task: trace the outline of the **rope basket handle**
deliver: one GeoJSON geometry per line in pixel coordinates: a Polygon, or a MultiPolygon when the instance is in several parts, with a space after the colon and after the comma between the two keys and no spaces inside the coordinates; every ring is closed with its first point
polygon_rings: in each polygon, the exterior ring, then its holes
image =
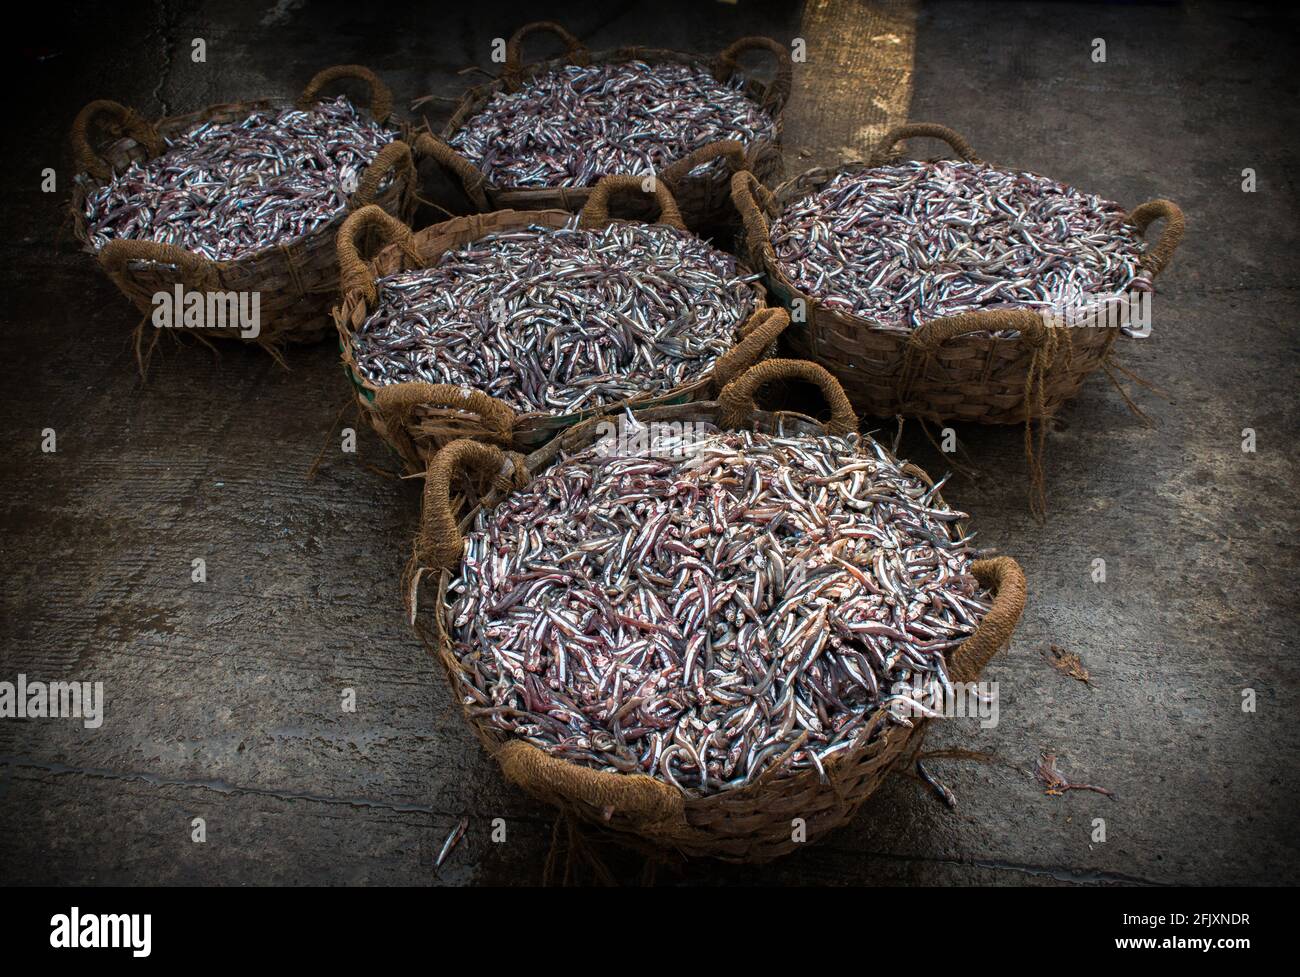
{"type": "Polygon", "coordinates": [[[123,288],[128,276],[127,264],[131,261],[147,261],[173,265],[178,268],[182,282],[193,287],[196,291],[212,291],[218,289],[220,280],[216,264],[204,256],[175,245],[137,239],[120,239],[110,241],[98,252],[98,259],[105,272],[123,288]]]}
{"type": "Polygon", "coordinates": [[[320,96],[320,92],[335,81],[346,78],[357,79],[365,82],[369,89],[369,102],[367,108],[374,119],[381,123],[385,122],[391,114],[393,106],[392,92],[374,72],[362,65],[348,64],[326,68],[317,73],[308,83],[297,100],[297,107],[306,111],[320,96]]]}
{"type": "Polygon", "coordinates": [[[522,45],[525,38],[533,33],[546,32],[554,34],[562,40],[566,48],[566,56],[571,64],[584,65],[589,62],[589,51],[577,38],[561,25],[552,21],[537,21],[525,25],[516,30],[507,43],[506,50],[506,57],[501,76],[508,91],[514,92],[522,85],[522,45]]]}
{"type": "Polygon", "coordinates": [[[822,367],[810,361],[783,359],[770,359],[757,364],[725,387],[719,395],[719,426],[725,428],[740,428],[748,424],[757,410],[754,395],[758,388],[773,380],[800,380],[814,384],[820,388],[831,410],[832,417],[824,426],[829,434],[846,435],[857,430],[858,420],[847,395],[838,380],[822,367]]]}
{"type": "Polygon", "coordinates": [[[417,407],[454,409],[478,414],[484,430],[475,437],[507,447],[511,443],[517,414],[510,405],[479,390],[455,385],[420,382],[405,382],[379,388],[374,401],[374,408],[380,414],[389,435],[401,444],[400,454],[411,459],[420,457],[409,432],[413,414],[417,407]]]}
{"type": "Polygon", "coordinates": [[[91,148],[89,137],[91,126],[100,121],[118,140],[127,134],[144,148],[150,158],[160,155],[165,147],[164,141],[152,124],[133,110],[112,100],[95,100],[83,107],[74,120],[70,130],[70,135],[77,171],[86,173],[102,181],[112,179],[112,167],[91,148]]]}
{"type": "Polygon", "coordinates": [[[602,177],[592,190],[580,214],[579,227],[599,230],[605,228],[611,221],[609,206],[610,196],[615,191],[632,190],[644,192],[644,182],[647,178],[653,181],[653,192],[660,209],[656,222],[684,231],[687,229],[675,199],[663,180],[651,174],[646,176],[624,175],[602,177]]]}
{"type": "Polygon", "coordinates": [[[776,60],[776,69],[773,79],[764,90],[761,105],[771,111],[781,110],[789,96],[792,86],[793,64],[790,54],[786,47],[773,39],[765,36],[746,36],[735,41],[717,56],[715,75],[719,81],[726,81],[741,68],[737,56],[749,50],[764,50],[770,52],[776,60]]]}
{"type": "Polygon", "coordinates": [[[767,215],[776,213],[777,207],[774,194],[749,170],[741,170],[733,175],[731,183],[731,199],[741,218],[745,231],[745,242],[751,261],[757,265],[761,263],[763,256],[771,252],[770,231],[767,215]]]}
{"type": "Polygon", "coordinates": [[[471,201],[480,212],[492,210],[485,191],[487,180],[483,173],[466,158],[445,142],[427,133],[421,133],[416,139],[414,146],[415,156],[432,158],[440,167],[458,180],[471,201]]]}
{"type": "Polygon", "coordinates": [[[1014,330],[1019,331],[1026,342],[1035,347],[1041,346],[1047,338],[1047,327],[1040,313],[1030,309],[985,309],[926,321],[910,335],[907,351],[931,352],[952,338],[973,332],[1014,330]]]}
{"type": "Polygon", "coordinates": [[[1153,276],[1160,273],[1167,265],[1181,241],[1185,230],[1185,218],[1180,208],[1170,200],[1156,199],[1138,206],[1126,218],[1142,235],[1156,220],[1165,219],[1166,225],[1157,241],[1142,259],[1142,266],[1153,276]]]}
{"type": "Polygon", "coordinates": [[[410,146],[400,140],[395,140],[383,146],[364,171],[356,189],[350,198],[348,206],[351,211],[372,204],[378,195],[382,181],[391,174],[408,186],[413,186],[417,176],[410,146]]]}
{"type": "Polygon", "coordinates": [[[362,207],[350,214],[341,226],[336,239],[336,251],[340,269],[341,292],[345,299],[359,290],[370,305],[377,299],[374,271],[360,253],[357,242],[368,231],[372,231],[379,237],[381,248],[397,243],[409,257],[418,260],[413,241],[413,233],[409,227],[374,204],[362,207]]]}
{"type": "Polygon", "coordinates": [[[898,143],[911,138],[935,138],[945,142],[965,161],[975,163],[980,162],[969,142],[957,132],[940,124],[926,123],[908,123],[893,128],[885,135],[870,156],[870,165],[877,166],[892,156],[898,143]]]}
{"type": "Polygon", "coordinates": [[[452,479],[459,475],[476,472],[491,477],[493,488],[502,491],[523,487],[530,478],[523,455],[513,452],[507,452],[496,446],[468,439],[458,439],[443,447],[435,456],[427,469],[419,530],[414,545],[414,561],[418,566],[455,571],[463,555],[464,541],[452,508],[452,479]]]}
{"type": "Polygon", "coordinates": [[[671,183],[675,183],[697,167],[719,157],[724,157],[733,173],[748,169],[749,165],[744,145],[736,140],[718,140],[700,147],[661,170],[659,176],[660,180],[671,183]]]}
{"type": "Polygon", "coordinates": [[[975,632],[956,649],[950,659],[949,672],[954,681],[974,682],[998,650],[1010,641],[1022,613],[1027,597],[1027,585],[1023,570],[1013,558],[1003,556],[991,559],[973,561],[972,572],[982,585],[994,591],[993,606],[981,621],[975,632]]]}
{"type": "Polygon", "coordinates": [[[789,313],[778,307],[766,307],[754,311],[741,328],[742,340],[716,360],[712,373],[712,383],[714,391],[720,391],[760,361],[765,352],[790,323],[789,313]]]}
{"type": "Polygon", "coordinates": [[[635,827],[640,834],[671,840],[691,831],[685,816],[685,800],[682,793],[659,779],[640,773],[610,773],[558,758],[522,740],[509,739],[494,754],[505,777],[527,791],[565,810],[582,807],[590,814],[602,817],[617,814],[635,827]]]}

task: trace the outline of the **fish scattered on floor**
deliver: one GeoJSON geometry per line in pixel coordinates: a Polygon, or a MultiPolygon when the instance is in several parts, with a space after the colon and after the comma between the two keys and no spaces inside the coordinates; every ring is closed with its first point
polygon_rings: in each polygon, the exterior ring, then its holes
{"type": "Polygon", "coordinates": [[[930,786],[944,803],[951,809],[957,809],[957,798],[950,789],[927,770],[922,761],[918,759],[915,764],[917,772],[926,784],[930,786]]]}
{"type": "Polygon", "coordinates": [[[462,817],[446,838],[440,851],[435,861],[435,871],[441,868],[444,863],[463,837],[470,821],[467,817],[462,817]]]}

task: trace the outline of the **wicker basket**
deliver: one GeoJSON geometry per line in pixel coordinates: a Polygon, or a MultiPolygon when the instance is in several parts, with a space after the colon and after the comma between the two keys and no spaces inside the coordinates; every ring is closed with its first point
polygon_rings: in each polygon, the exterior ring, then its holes
{"type": "MultiPolygon", "coordinates": [[[[882,711],[865,723],[863,741],[827,760],[825,782],[813,771],[765,774],[749,786],[706,797],[690,796],[648,775],[609,773],[567,762],[481,723],[465,711],[464,715],[486,749],[497,759],[506,777],[537,798],[577,818],[613,832],[618,839],[634,845],[740,862],[763,862],[791,852],[802,845],[792,838],[792,818],[804,818],[809,842],[848,822],[895,765],[916,753],[927,722],[917,719],[913,728],[887,725],[882,711]]],[[[457,441],[443,449],[427,472],[421,529],[404,586],[409,614],[443,665],[457,700],[464,702],[457,678],[461,671],[444,624],[447,614],[446,591],[452,574],[459,566],[464,536],[477,510],[456,521],[450,499],[462,473],[488,485],[483,505],[492,505],[561,455],[591,444],[600,436],[597,420],[576,426],[526,458],[480,442],[457,441]],[[438,589],[437,607],[430,626],[416,610],[419,583],[426,574],[438,589]]],[[[639,416],[648,421],[708,421],[724,428],[748,427],[772,432],[780,423],[787,433],[846,433],[857,429],[857,420],[841,386],[821,368],[803,361],[773,360],[758,365],[726,387],[717,401],[652,409],[639,416]],[[754,408],[754,392],[767,381],[797,378],[820,385],[832,407],[832,420],[824,426],[800,414],[770,414],[754,408]]],[[[975,562],[973,571],[982,584],[996,591],[994,604],[978,628],[949,658],[953,681],[974,682],[992,656],[1010,640],[1027,596],[1023,574],[1014,560],[1002,557],[975,562]]],[[[929,483],[925,473],[909,465],[906,470],[929,483]]]]}
{"type": "MultiPolygon", "coordinates": [[[[375,279],[407,269],[430,267],[445,252],[498,231],[537,225],[561,229],[574,216],[561,210],[507,211],[458,218],[415,232],[373,207],[356,212],[345,222],[337,241],[344,299],[334,311],[344,367],[355,388],[358,404],[371,427],[398,453],[410,473],[424,473],[432,456],[448,442],[461,438],[479,439],[520,451],[530,451],[549,441],[557,432],[589,417],[617,411],[702,399],[770,353],[789,319],[783,310],[767,308],[764,288],[754,285],[756,309],[741,328],[741,341],[717,361],[709,374],[660,394],[631,398],[572,413],[516,412],[511,406],[483,392],[453,385],[416,382],[376,386],[358,372],[352,353],[353,331],[364,323],[376,299],[375,279]],[[358,250],[362,239],[368,235],[384,245],[371,262],[363,261],[358,250]]],[[[640,194],[641,177],[605,177],[593,191],[580,217],[581,226],[600,229],[610,224],[610,194],[640,194]]],[[[653,189],[660,207],[659,222],[685,229],[671,194],[661,180],[653,189]]]]}
{"type": "Polygon", "coordinates": [[[502,75],[495,81],[469,90],[461,100],[431,154],[456,179],[479,212],[506,209],[531,210],[556,208],[577,213],[585,204],[593,188],[525,188],[499,187],[489,184],[477,167],[445,142],[497,93],[517,91],[526,79],[574,64],[618,63],[638,60],[650,63],[704,64],[720,82],[739,74],[738,57],[748,50],[769,51],[778,63],[773,80],[765,86],[748,80],[743,91],[770,112],[776,123],[776,140],[759,140],[746,147],[732,141],[724,141],[725,149],[719,149],[717,143],[702,147],[659,172],[672,189],[687,225],[694,230],[708,231],[730,224],[733,216],[729,199],[729,174],[726,168],[712,167],[703,174],[690,175],[690,170],[722,154],[732,170],[750,169],[766,182],[773,183],[782,175],[783,164],[780,150],[781,112],[791,88],[792,62],[787,48],[766,37],[742,37],[715,57],[667,50],[631,47],[591,53],[565,28],[553,22],[535,22],[522,27],[509,39],[502,75]],[[543,31],[555,33],[568,48],[564,57],[527,65],[522,64],[522,42],[529,34],[543,31]]]}
{"type": "MultiPolygon", "coordinates": [[[[288,108],[291,103],[280,100],[262,100],[220,105],[151,123],[116,102],[101,100],[90,103],[79,114],[70,132],[78,170],[87,176],[78,180],[71,206],[76,235],[122,292],[148,317],[155,293],[171,291],[177,284],[196,291],[260,292],[260,333],[246,340],[235,327],[204,329],[202,335],[252,341],[272,351],[285,342],[306,342],[321,339],[331,327],[330,309],[338,290],[337,233],[346,213],[301,238],[233,260],[216,261],[178,246],[133,239],[113,240],[97,251],[90,241],[84,213],[87,194],[133,162],[163,153],[165,138],[184,132],[204,122],[234,123],[259,110],[288,108]],[[97,122],[107,129],[116,140],[97,152],[90,144],[90,129],[97,122]]],[[[347,211],[371,204],[407,220],[412,215],[417,177],[410,146],[400,139],[385,146],[362,175],[347,211]]],[[[325,68],[312,79],[295,104],[304,108],[315,101],[324,87],[344,77],[363,80],[370,88],[369,114],[381,124],[390,117],[392,93],[370,70],[356,64],[325,68]]]]}
{"type": "MultiPolygon", "coordinates": [[[[977,161],[965,139],[940,125],[911,124],[890,131],[867,163],[850,164],[842,170],[813,169],[771,191],[743,172],[733,178],[733,200],[746,219],[746,250],[754,264],[766,271],[773,294],[788,308],[800,299],[806,312],[806,324],[798,318],[786,337],[792,351],[820,363],[838,377],[859,411],[881,418],[901,414],[939,421],[951,419],[989,424],[1015,424],[1050,415],[1077,393],[1085,377],[1104,362],[1118,331],[1112,328],[1047,327],[1036,310],[999,309],[979,311],[926,322],[909,335],[885,330],[871,319],[832,309],[801,292],[783,273],[768,237],[768,219],[793,202],[824,187],[838,172],[868,169],[895,159],[894,146],[908,137],[929,136],[945,140],[963,160],[977,161]],[[1017,330],[1015,336],[996,335],[1001,330],[1017,330]]],[[[1127,218],[1141,232],[1160,217],[1168,220],[1164,233],[1143,259],[1143,267],[1152,277],[1167,265],[1183,235],[1184,221],[1180,210],[1170,201],[1154,200],[1135,209],[1127,218]]]]}

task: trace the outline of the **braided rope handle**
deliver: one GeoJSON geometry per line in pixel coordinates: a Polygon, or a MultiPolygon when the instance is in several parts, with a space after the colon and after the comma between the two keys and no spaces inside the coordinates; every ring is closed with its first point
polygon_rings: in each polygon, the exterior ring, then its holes
{"type": "Polygon", "coordinates": [[[436,384],[424,382],[407,382],[381,387],[375,396],[374,408],[380,413],[389,436],[402,444],[400,454],[413,460],[418,458],[411,432],[412,417],[417,407],[452,409],[477,414],[482,424],[482,430],[473,437],[508,447],[512,442],[517,413],[510,405],[480,390],[449,384],[436,384]]]}
{"type": "Polygon", "coordinates": [[[697,167],[719,157],[725,158],[733,174],[750,168],[744,145],[736,140],[718,140],[700,147],[661,170],[659,174],[660,180],[670,183],[676,183],[697,167]]]}
{"type": "Polygon", "coordinates": [[[683,231],[687,230],[675,199],[663,180],[652,175],[648,176],[625,175],[615,176],[604,176],[592,190],[580,214],[579,227],[599,230],[607,226],[611,220],[609,204],[612,193],[625,190],[645,192],[645,180],[653,180],[653,193],[659,206],[659,214],[656,221],[683,231]]]}
{"type": "Polygon", "coordinates": [[[544,32],[551,33],[559,37],[565,45],[567,58],[571,64],[584,65],[589,62],[589,53],[587,48],[572,34],[558,23],[551,21],[537,21],[525,25],[516,30],[507,43],[506,50],[506,58],[501,77],[508,91],[514,92],[522,85],[522,45],[525,38],[533,33],[544,32]]]}
{"type": "Polygon", "coordinates": [[[911,138],[935,138],[946,142],[960,158],[968,162],[976,163],[980,162],[969,142],[957,132],[940,124],[928,123],[908,123],[893,128],[883,137],[870,157],[870,165],[879,166],[893,156],[898,143],[911,138]]]}
{"type": "Polygon", "coordinates": [[[1145,234],[1148,227],[1157,220],[1165,219],[1166,225],[1155,245],[1150,248],[1142,260],[1142,266],[1153,276],[1158,274],[1167,266],[1183,237],[1185,229],[1185,218],[1180,208],[1170,200],[1156,199],[1138,206],[1126,218],[1141,234],[1145,234]]]}
{"type": "Polygon", "coordinates": [[[1048,328],[1040,312],[1032,309],[984,309],[926,321],[911,334],[908,341],[908,353],[915,351],[921,353],[932,352],[944,343],[958,336],[976,332],[1019,331],[1025,342],[1034,347],[1042,346],[1047,338],[1048,328]]]}
{"type": "Polygon", "coordinates": [[[384,123],[392,113],[393,103],[393,93],[374,72],[362,65],[348,64],[326,68],[317,73],[308,83],[297,100],[297,107],[304,110],[310,107],[320,96],[322,90],[337,80],[348,78],[364,81],[369,89],[369,99],[367,107],[372,117],[378,122],[384,123]]]}
{"type": "Polygon", "coordinates": [[[814,384],[820,388],[831,410],[832,418],[823,425],[829,434],[846,435],[857,430],[858,420],[848,396],[836,378],[820,366],[810,361],[783,359],[770,359],[757,364],[725,387],[719,395],[719,426],[725,428],[742,428],[750,422],[757,409],[754,396],[759,387],[776,380],[800,380],[814,384]]]}
{"type": "Polygon", "coordinates": [[[432,158],[440,167],[458,180],[471,201],[479,211],[486,212],[492,209],[486,195],[487,177],[466,158],[441,139],[437,139],[428,133],[422,133],[417,136],[414,146],[415,156],[422,158],[432,158]]]}
{"type": "Polygon", "coordinates": [[[773,193],[751,171],[743,170],[733,174],[731,185],[731,199],[741,218],[744,229],[745,245],[751,261],[755,266],[761,266],[769,255],[775,263],[770,237],[769,215],[775,215],[778,209],[773,193]]]}
{"type": "Polygon", "coordinates": [[[776,307],[766,307],[755,310],[741,328],[742,340],[715,361],[711,376],[713,389],[720,391],[760,361],[766,351],[777,339],[790,323],[790,317],[786,310],[776,307]]]}
{"type": "Polygon", "coordinates": [[[70,130],[70,135],[77,171],[86,173],[99,180],[106,181],[112,177],[112,167],[90,147],[90,128],[98,121],[117,139],[127,135],[144,147],[149,157],[160,155],[165,147],[165,142],[153,125],[133,110],[114,101],[102,99],[93,101],[84,106],[75,118],[70,130]]]}
{"type": "Polygon", "coordinates": [[[596,769],[551,755],[521,739],[509,739],[493,752],[505,777],[534,796],[565,811],[580,810],[599,823],[616,814],[620,822],[631,825],[638,834],[671,845],[673,841],[696,831],[686,822],[684,794],[664,781],[642,773],[615,773],[596,769]]]}
{"type": "Polygon", "coordinates": [[[1022,569],[1014,559],[1004,556],[991,559],[974,561],[971,571],[981,585],[994,591],[993,605],[975,630],[951,655],[949,661],[949,673],[953,681],[974,682],[997,651],[1009,643],[1020,618],[1027,598],[1027,583],[1022,569]]]}
{"type": "Polygon", "coordinates": [[[204,256],[176,245],[138,239],[120,239],[110,241],[98,252],[98,259],[106,274],[129,295],[127,264],[132,261],[146,261],[177,266],[182,282],[197,291],[214,291],[220,288],[220,277],[216,263],[204,256]]]}
{"type": "Polygon", "coordinates": [[[400,140],[395,140],[382,147],[362,174],[356,190],[350,198],[348,208],[354,210],[372,204],[378,196],[380,187],[384,179],[391,175],[408,187],[413,187],[417,178],[415,165],[410,145],[400,140]]]}
{"type": "Polygon", "coordinates": [[[421,567],[454,571],[459,567],[464,547],[464,540],[452,507],[452,481],[462,474],[479,473],[491,477],[494,489],[503,492],[526,485],[530,477],[524,457],[516,452],[507,452],[496,446],[473,440],[459,439],[443,447],[427,467],[420,525],[414,545],[413,557],[416,564],[421,567]]]}
{"type": "Polygon", "coordinates": [[[368,304],[373,304],[377,298],[374,270],[360,254],[358,243],[364,233],[372,232],[378,237],[382,248],[394,244],[399,245],[409,259],[418,260],[413,241],[414,235],[408,226],[373,203],[363,207],[350,214],[341,226],[336,239],[336,251],[339,264],[341,293],[346,298],[355,292],[360,291],[368,304]]]}
{"type": "Polygon", "coordinates": [[[761,102],[762,106],[772,112],[779,111],[787,101],[792,87],[793,65],[791,55],[785,46],[771,38],[763,36],[746,36],[735,41],[717,56],[714,72],[719,81],[726,81],[740,70],[738,55],[750,50],[761,50],[771,52],[776,62],[776,69],[773,79],[765,88],[761,102]]]}

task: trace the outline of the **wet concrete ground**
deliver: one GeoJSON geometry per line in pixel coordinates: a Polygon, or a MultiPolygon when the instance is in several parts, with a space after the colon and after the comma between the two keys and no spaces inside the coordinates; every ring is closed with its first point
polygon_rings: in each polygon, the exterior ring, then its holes
{"type": "MultiPolygon", "coordinates": [[[[65,128],[87,99],[110,96],[154,117],[236,97],[296,91],[319,66],[356,60],[378,69],[401,97],[459,92],[465,64],[486,64],[489,40],[532,18],[559,16],[594,49],[628,43],[714,51],[744,32],[794,37],[801,10],[786,4],[592,4],[566,12],[531,3],[449,12],[423,5],[387,15],[375,5],[241,3],[42,13],[47,29],[16,33],[22,77],[9,136],[3,255],[8,374],[2,411],[8,456],[0,481],[3,564],[0,678],[103,681],[108,709],[98,731],[69,720],[0,720],[0,881],[25,883],[537,883],[551,843],[552,814],[507,785],[460,721],[436,666],[402,621],[397,584],[413,530],[418,485],[379,479],[364,466],[390,461],[370,434],[355,457],[330,450],[316,482],[304,478],[347,391],[332,342],[291,350],[288,372],[255,350],[164,346],[142,386],[127,339],[137,316],[58,228],[70,174],[65,128]],[[431,861],[461,815],[472,818],[467,838],[436,879],[431,861]],[[44,166],[58,167],[59,194],[39,192],[44,166]],[[208,64],[188,60],[193,36],[208,39],[208,64]],[[505,817],[508,842],[490,844],[488,823],[505,817]],[[207,583],[190,582],[194,559],[206,560],[207,583]],[[56,431],[57,452],[41,452],[44,429],[56,431]],[[356,690],[356,712],[340,708],[345,688],[356,690]],[[206,842],[193,841],[193,818],[205,819],[206,842]]],[[[702,863],[658,872],[659,881],[934,884],[1247,883],[1300,881],[1297,816],[1295,459],[1296,408],[1296,22],[1263,6],[931,3],[920,9],[912,119],[941,121],[965,133],[985,159],[1047,173],[1127,204],[1168,195],[1188,213],[1188,237],[1160,286],[1151,338],[1121,343],[1124,364],[1169,394],[1134,393],[1153,425],[1144,427],[1102,376],[1093,377],[1048,441],[1051,520],[1040,528],[1027,515],[1021,430],[959,428],[982,478],[956,477],[948,496],[973,514],[983,541],[1021,560],[1031,598],[1013,645],[987,671],[1002,694],[997,728],[957,722],[930,732],[928,748],[966,748],[987,757],[932,762],[960,802],[951,812],[910,777],[893,777],[847,829],[795,856],[759,869],[702,863]],[[1066,776],[1114,791],[1047,796],[1032,771],[1042,751],[1056,752],[1066,776]],[[1046,663],[1053,643],[1079,655],[1092,676],[1084,685],[1046,663]],[[1106,64],[1089,60],[1094,37],[1108,41],[1106,64]],[[1256,170],[1258,191],[1241,192],[1243,168],[1256,170]],[[1242,452],[1243,428],[1256,431],[1257,451],[1242,452]]],[[[946,461],[913,429],[903,451],[934,474],[946,461]]],[[[640,879],[638,859],[610,857],[617,878],[640,879]]]]}

